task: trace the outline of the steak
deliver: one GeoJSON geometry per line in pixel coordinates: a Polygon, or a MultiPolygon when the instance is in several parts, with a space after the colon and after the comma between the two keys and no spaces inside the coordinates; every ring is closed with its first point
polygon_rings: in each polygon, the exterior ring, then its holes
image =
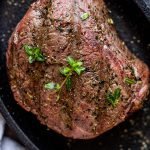
{"type": "Polygon", "coordinates": [[[88,139],[93,138],[109,130],[123,121],[132,113],[140,109],[149,91],[149,70],[147,66],[133,54],[129,50],[117,35],[113,21],[108,14],[108,10],[103,0],[39,0],[33,3],[21,21],[17,26],[10,39],[7,52],[7,61],[8,73],[11,87],[14,97],[18,104],[26,110],[35,114],[40,122],[56,132],[68,137],[76,139],[88,139]],[[60,72],[61,67],[66,74],[71,64],[67,59],[71,59],[79,68],[73,70],[69,76],[71,80],[60,72]],[[69,90],[64,83],[70,86],[69,90]]]}

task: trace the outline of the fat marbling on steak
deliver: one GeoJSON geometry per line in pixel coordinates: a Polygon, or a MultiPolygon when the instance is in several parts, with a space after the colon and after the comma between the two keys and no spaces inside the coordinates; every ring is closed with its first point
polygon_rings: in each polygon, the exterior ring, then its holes
{"type": "Polygon", "coordinates": [[[108,15],[108,11],[103,0],[38,0],[37,2],[33,3],[22,20],[17,26],[10,39],[7,54],[7,64],[11,87],[16,101],[26,110],[35,114],[42,124],[47,125],[48,127],[65,136],[77,139],[88,139],[93,138],[107,131],[126,119],[129,115],[131,113],[141,108],[144,100],[148,93],[149,87],[149,69],[144,63],[133,55],[118,37],[112,21],[108,15]],[[81,75],[73,74],[72,77],[72,87],[70,91],[67,91],[66,86],[63,87],[61,92],[59,102],[57,99],[57,92],[46,89],[44,85],[49,82],[60,83],[64,80],[64,76],[60,72],[60,68],[68,65],[66,59],[68,56],[81,61],[86,69],[81,75]],[[32,47],[37,47],[41,49],[42,53],[46,58],[46,60],[42,62],[34,61],[33,63],[29,63],[29,57],[25,50],[24,45],[28,45],[32,47]],[[120,95],[118,98],[118,103],[113,106],[108,99],[108,91],[112,96],[115,89],[120,89],[120,95]],[[124,81],[128,78],[128,82],[124,81]]]}

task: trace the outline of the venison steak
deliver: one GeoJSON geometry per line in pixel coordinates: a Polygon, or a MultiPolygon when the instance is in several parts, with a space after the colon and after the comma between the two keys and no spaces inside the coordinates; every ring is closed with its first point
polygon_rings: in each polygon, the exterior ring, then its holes
{"type": "Polygon", "coordinates": [[[39,0],[33,3],[21,21],[17,26],[10,39],[7,52],[7,64],[10,83],[14,97],[18,104],[26,110],[35,114],[42,124],[46,125],[51,129],[67,137],[78,139],[87,139],[94,138],[112,128],[127,118],[129,114],[140,109],[144,100],[148,94],[149,88],[149,69],[144,63],[133,55],[119,38],[113,24],[113,20],[109,17],[107,8],[103,0],[39,0]],[[70,66],[66,60],[68,58],[75,59],[74,63],[78,64],[82,72],[74,71],[70,74],[70,80],[60,73],[60,69],[67,66],[69,68],[70,66]],[[69,91],[65,84],[69,84],[70,88],[69,91]],[[57,90],[55,89],[57,84],[57,90]]]}

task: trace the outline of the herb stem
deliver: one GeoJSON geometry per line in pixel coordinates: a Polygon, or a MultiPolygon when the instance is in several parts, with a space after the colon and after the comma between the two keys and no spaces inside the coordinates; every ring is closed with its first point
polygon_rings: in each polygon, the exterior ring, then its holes
{"type": "Polygon", "coordinates": [[[63,87],[67,80],[70,76],[69,74],[65,79],[60,86],[60,89],[63,87]]]}
{"type": "Polygon", "coordinates": [[[70,73],[70,74],[67,75],[65,79],[61,84],[59,90],[56,92],[58,92],[57,101],[59,100],[62,89],[62,88],[65,84],[67,80],[71,75],[73,71],[72,69],[70,73]]]}

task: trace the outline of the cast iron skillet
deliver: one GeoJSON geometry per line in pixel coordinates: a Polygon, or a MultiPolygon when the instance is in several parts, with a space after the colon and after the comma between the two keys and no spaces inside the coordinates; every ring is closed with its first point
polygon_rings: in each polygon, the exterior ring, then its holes
{"type": "MultiPolygon", "coordinates": [[[[80,140],[73,140],[65,138],[50,130],[40,124],[35,117],[30,113],[25,112],[21,107],[17,105],[13,98],[8,81],[6,72],[5,55],[7,47],[7,43],[10,36],[14,28],[23,16],[28,8],[28,7],[33,0],[26,0],[24,3],[23,0],[19,0],[14,2],[14,0],[0,0],[0,97],[1,95],[0,104],[0,109],[3,114],[9,125],[16,133],[20,139],[26,146],[28,149],[35,150],[58,150],[56,149],[67,150],[69,149],[74,150],[117,150],[121,149],[125,150],[129,149],[134,150],[148,150],[150,146],[150,129],[149,131],[150,123],[150,104],[148,100],[143,109],[133,115],[130,119],[116,127],[110,131],[99,137],[95,139],[86,141],[80,140]]],[[[150,66],[150,25],[144,14],[135,4],[132,0],[106,0],[108,6],[112,12],[111,14],[115,22],[116,27],[118,32],[120,36],[125,42],[130,49],[141,59],[150,66]]]]}
{"type": "Polygon", "coordinates": [[[150,0],[134,0],[135,2],[143,12],[149,21],[150,21],[150,0]]]}

